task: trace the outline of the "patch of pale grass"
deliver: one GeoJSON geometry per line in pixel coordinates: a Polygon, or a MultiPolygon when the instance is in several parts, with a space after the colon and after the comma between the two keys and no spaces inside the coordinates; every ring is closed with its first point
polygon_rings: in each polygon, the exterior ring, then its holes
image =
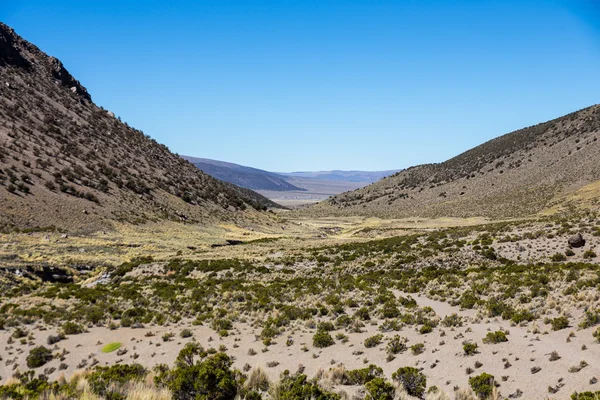
{"type": "Polygon", "coordinates": [[[172,393],[168,389],[164,388],[156,388],[156,387],[147,385],[145,382],[136,382],[126,389],[126,400],[168,400],[172,399],[172,393]]]}
{"type": "Polygon", "coordinates": [[[250,390],[262,391],[266,391],[269,389],[270,383],[267,373],[259,366],[254,368],[253,368],[248,378],[245,383],[246,388],[250,390]]]}

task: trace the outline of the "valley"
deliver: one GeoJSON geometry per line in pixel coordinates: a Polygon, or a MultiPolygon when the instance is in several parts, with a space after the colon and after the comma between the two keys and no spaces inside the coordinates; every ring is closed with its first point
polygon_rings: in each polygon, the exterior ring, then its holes
{"type": "Polygon", "coordinates": [[[600,397],[600,157],[600,106],[594,105],[549,121],[508,133],[444,161],[391,171],[336,171],[277,173],[206,158],[180,156],[92,101],[91,93],[59,62],[0,22],[0,399],[176,400],[403,400],[596,399],[600,397]]]}

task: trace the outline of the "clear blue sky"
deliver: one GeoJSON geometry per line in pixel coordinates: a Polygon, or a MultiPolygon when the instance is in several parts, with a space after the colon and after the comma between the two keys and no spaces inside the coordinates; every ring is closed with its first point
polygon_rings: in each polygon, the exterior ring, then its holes
{"type": "Polygon", "coordinates": [[[342,169],[396,169],[427,162],[439,162],[501,134],[600,102],[600,8],[594,0],[403,1],[253,0],[228,1],[20,0],[0,0],[0,19],[49,54],[59,57],[71,72],[87,87],[96,103],[108,109],[178,153],[233,162],[276,171],[342,169]]]}

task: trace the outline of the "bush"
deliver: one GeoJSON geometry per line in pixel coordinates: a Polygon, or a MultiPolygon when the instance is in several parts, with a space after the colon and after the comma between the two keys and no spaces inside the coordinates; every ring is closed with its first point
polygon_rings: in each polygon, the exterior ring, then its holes
{"type": "Polygon", "coordinates": [[[365,338],[364,344],[366,348],[371,348],[375,347],[381,343],[384,335],[378,334],[375,335],[370,337],[366,339],[365,338]]]}
{"type": "Polygon", "coordinates": [[[464,354],[469,356],[477,353],[478,345],[475,343],[465,343],[463,346],[464,354]]]}
{"type": "Polygon", "coordinates": [[[40,367],[44,365],[48,362],[52,360],[52,352],[48,349],[43,346],[39,346],[31,350],[29,354],[26,359],[26,363],[29,368],[36,368],[40,367]]]}
{"type": "Polygon", "coordinates": [[[403,352],[407,350],[407,339],[398,335],[395,335],[388,343],[386,348],[386,352],[389,354],[393,354],[394,355],[403,352]]]}
{"type": "Polygon", "coordinates": [[[596,400],[600,398],[600,391],[593,392],[587,391],[585,392],[579,393],[575,392],[570,396],[571,400],[596,400]]]}
{"type": "Polygon", "coordinates": [[[556,253],[550,257],[553,262],[561,262],[566,261],[567,258],[565,254],[560,253],[556,253]]]}
{"type": "Polygon", "coordinates": [[[404,388],[409,395],[418,397],[422,398],[426,388],[426,376],[417,369],[413,367],[402,367],[392,374],[392,379],[399,382],[404,388]]]}
{"type": "Polygon", "coordinates": [[[218,353],[209,357],[202,361],[197,361],[193,364],[178,363],[178,366],[172,370],[164,372],[157,376],[156,381],[165,385],[172,391],[174,399],[201,399],[226,400],[235,398],[237,394],[236,376],[235,372],[231,369],[232,363],[231,359],[224,353],[218,353]]]}
{"type": "Polygon", "coordinates": [[[313,337],[313,346],[319,348],[325,348],[330,346],[334,344],[335,343],[332,337],[329,332],[321,330],[318,330],[313,337]]]}
{"type": "Polygon", "coordinates": [[[505,332],[501,331],[497,331],[493,332],[488,332],[485,338],[483,338],[483,343],[490,344],[495,344],[508,341],[505,332]]]}
{"type": "Polygon", "coordinates": [[[138,364],[126,365],[128,364],[119,364],[109,367],[97,367],[95,371],[87,378],[93,393],[108,399],[117,399],[124,398],[118,393],[118,389],[130,381],[141,380],[147,375],[146,369],[142,366],[138,364]]]}
{"type": "Polygon", "coordinates": [[[379,367],[373,364],[372,364],[365,368],[346,371],[344,375],[343,383],[349,385],[363,385],[367,383],[376,378],[380,378],[384,376],[382,368],[379,367]]]}
{"type": "Polygon", "coordinates": [[[376,378],[366,384],[365,386],[367,393],[364,400],[393,400],[395,396],[395,390],[394,386],[382,378],[376,378]]]}
{"type": "Polygon", "coordinates": [[[180,333],[180,337],[182,338],[186,338],[194,336],[193,335],[192,331],[189,329],[183,329],[180,333]]]}
{"type": "Polygon", "coordinates": [[[441,321],[441,322],[443,326],[448,327],[458,327],[462,326],[462,317],[461,317],[455,313],[452,314],[447,316],[441,321]]]}
{"type": "Polygon", "coordinates": [[[426,334],[432,332],[433,328],[432,326],[428,324],[423,324],[419,330],[419,332],[422,334],[426,334]]]}
{"type": "Polygon", "coordinates": [[[591,250],[588,250],[584,252],[582,256],[585,260],[586,259],[596,258],[597,256],[595,252],[591,250]]]}
{"type": "Polygon", "coordinates": [[[65,335],[71,335],[80,334],[84,332],[84,328],[76,323],[72,322],[67,322],[62,325],[62,331],[63,331],[65,335]]]}
{"type": "Polygon", "coordinates": [[[425,345],[422,343],[418,343],[416,344],[411,346],[410,348],[413,355],[417,355],[422,354],[425,350],[425,345]]]}
{"type": "Polygon", "coordinates": [[[569,320],[566,316],[563,316],[552,319],[551,324],[554,331],[560,330],[568,328],[569,324],[569,320]]]}
{"type": "Polygon", "coordinates": [[[308,381],[306,375],[301,374],[292,376],[286,373],[280,380],[275,389],[277,396],[280,400],[310,399],[323,400],[341,400],[340,396],[334,393],[328,392],[320,388],[316,383],[308,381]]]}
{"type": "Polygon", "coordinates": [[[487,399],[492,393],[494,385],[494,376],[486,373],[479,374],[480,375],[469,378],[469,384],[476,395],[481,399],[487,399]]]}

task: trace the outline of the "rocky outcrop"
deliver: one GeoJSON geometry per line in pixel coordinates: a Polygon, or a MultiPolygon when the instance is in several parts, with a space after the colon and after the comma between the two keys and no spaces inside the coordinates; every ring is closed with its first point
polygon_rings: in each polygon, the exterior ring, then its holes
{"type": "Polygon", "coordinates": [[[25,69],[39,68],[43,70],[47,73],[48,79],[52,79],[79,96],[84,100],[91,103],[92,99],[86,88],[68,72],[60,60],[56,58],[48,56],[35,46],[27,42],[17,35],[13,29],[4,24],[0,23],[0,66],[12,66],[25,69]]]}
{"type": "Polygon", "coordinates": [[[23,57],[16,45],[16,35],[10,27],[0,23],[0,66],[13,66],[23,68],[30,68],[31,66],[28,60],[23,57]]]}

